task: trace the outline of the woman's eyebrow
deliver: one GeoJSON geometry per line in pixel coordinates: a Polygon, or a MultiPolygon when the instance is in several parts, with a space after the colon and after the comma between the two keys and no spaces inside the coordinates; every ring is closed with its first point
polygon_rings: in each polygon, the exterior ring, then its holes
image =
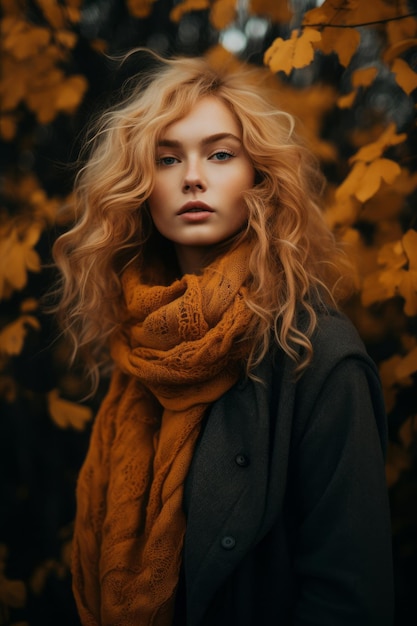
{"type": "MultiPolygon", "coordinates": [[[[222,140],[227,139],[231,139],[241,144],[242,143],[241,139],[237,136],[231,133],[225,132],[221,133],[218,133],[205,137],[200,141],[203,146],[222,140]]],[[[178,148],[182,146],[181,142],[177,140],[173,140],[165,138],[163,138],[158,141],[157,147],[163,147],[178,148]]]]}

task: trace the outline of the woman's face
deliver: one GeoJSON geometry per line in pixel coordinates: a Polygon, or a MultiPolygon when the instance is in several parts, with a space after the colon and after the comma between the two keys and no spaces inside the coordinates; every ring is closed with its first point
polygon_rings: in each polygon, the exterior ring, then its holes
{"type": "Polygon", "coordinates": [[[242,192],[253,186],[255,175],[253,166],[242,144],[242,133],[239,124],[230,110],[221,100],[213,96],[202,97],[188,115],[168,126],[163,133],[156,148],[156,168],[155,185],[149,200],[150,212],[156,229],[166,238],[174,243],[180,266],[183,272],[197,272],[201,269],[208,246],[219,244],[237,233],[247,221],[247,210],[242,198],[242,192]]]}

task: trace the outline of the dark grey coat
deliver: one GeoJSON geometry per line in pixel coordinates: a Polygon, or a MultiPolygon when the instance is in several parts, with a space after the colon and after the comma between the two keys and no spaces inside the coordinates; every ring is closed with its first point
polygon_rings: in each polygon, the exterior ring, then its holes
{"type": "Polygon", "coordinates": [[[190,626],[389,626],[393,620],[393,593],[390,526],[383,457],[386,439],[386,423],[378,374],[352,325],[342,315],[322,315],[314,340],[314,361],[298,382],[294,382],[292,360],[281,355],[266,358],[256,372],[266,384],[246,380],[239,383],[213,405],[200,438],[186,484],[184,502],[187,519],[183,572],[178,597],[175,623],[190,626]]]}

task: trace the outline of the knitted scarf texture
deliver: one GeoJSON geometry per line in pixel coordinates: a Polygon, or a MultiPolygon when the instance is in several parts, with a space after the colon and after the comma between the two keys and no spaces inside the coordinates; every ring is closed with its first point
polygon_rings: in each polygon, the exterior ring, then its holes
{"type": "Polygon", "coordinates": [[[72,562],[74,593],[83,626],[167,626],[171,624],[180,569],[186,522],[182,509],[183,489],[202,421],[208,407],[228,390],[238,379],[242,360],[248,353],[247,342],[240,340],[252,316],[245,303],[244,281],[247,275],[247,250],[241,246],[218,259],[199,276],[187,275],[168,286],[151,286],[142,284],[137,269],[127,269],[122,278],[126,310],[126,321],[112,340],[111,351],[115,366],[109,389],[95,420],[88,453],[79,476],[72,562]]]}

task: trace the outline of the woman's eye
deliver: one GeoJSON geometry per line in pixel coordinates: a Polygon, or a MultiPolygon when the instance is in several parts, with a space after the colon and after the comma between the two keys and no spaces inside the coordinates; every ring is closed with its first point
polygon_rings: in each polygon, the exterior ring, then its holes
{"type": "Polygon", "coordinates": [[[178,159],[172,156],[167,156],[165,157],[160,157],[157,161],[158,164],[161,165],[170,166],[178,162],[178,159]]]}
{"type": "Polygon", "coordinates": [[[219,151],[212,155],[211,159],[212,159],[220,161],[225,161],[230,159],[234,157],[235,156],[233,153],[225,151],[219,151]]]}

